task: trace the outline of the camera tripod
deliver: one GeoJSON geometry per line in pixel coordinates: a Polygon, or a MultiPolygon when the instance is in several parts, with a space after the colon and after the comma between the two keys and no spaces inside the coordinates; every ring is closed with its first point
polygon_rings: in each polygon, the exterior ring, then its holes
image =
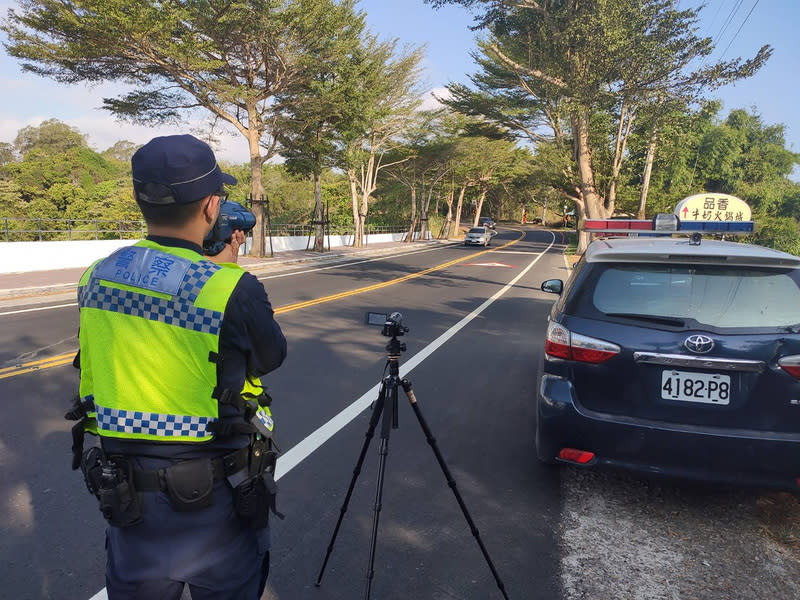
{"type": "Polygon", "coordinates": [[[370,600],[372,582],[374,575],[374,563],[382,498],[390,431],[398,428],[398,389],[402,388],[434,453],[448,483],[454,494],[473,536],[476,540],[503,597],[508,600],[504,585],[500,578],[451,474],[438,447],[429,427],[420,410],[410,380],[399,378],[399,361],[400,353],[406,350],[406,346],[394,335],[386,347],[389,374],[382,379],[378,397],[373,409],[367,432],[334,530],[321,568],[316,583],[319,588],[327,564],[331,554],[365,457],[379,420],[383,417],[381,427],[379,453],[379,467],[376,488],[369,558],[366,576],[365,600],[370,600]]]}

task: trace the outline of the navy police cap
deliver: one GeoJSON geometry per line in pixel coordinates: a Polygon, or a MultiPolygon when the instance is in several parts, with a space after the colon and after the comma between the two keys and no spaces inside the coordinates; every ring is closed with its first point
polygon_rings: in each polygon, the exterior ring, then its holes
{"type": "Polygon", "coordinates": [[[149,204],[165,205],[174,203],[185,204],[197,201],[222,190],[224,184],[236,184],[237,180],[232,176],[221,171],[211,148],[204,142],[190,135],[173,135],[154,138],[135,152],[131,161],[134,190],[138,199],[149,204]]]}

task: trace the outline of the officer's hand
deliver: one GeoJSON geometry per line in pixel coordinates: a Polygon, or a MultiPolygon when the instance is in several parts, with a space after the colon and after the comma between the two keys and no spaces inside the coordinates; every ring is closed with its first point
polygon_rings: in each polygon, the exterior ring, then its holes
{"type": "Polygon", "coordinates": [[[225,245],[224,249],[219,253],[217,255],[208,257],[211,261],[219,264],[224,263],[238,263],[239,248],[245,241],[246,237],[244,232],[240,230],[234,230],[231,238],[231,242],[225,245]]]}

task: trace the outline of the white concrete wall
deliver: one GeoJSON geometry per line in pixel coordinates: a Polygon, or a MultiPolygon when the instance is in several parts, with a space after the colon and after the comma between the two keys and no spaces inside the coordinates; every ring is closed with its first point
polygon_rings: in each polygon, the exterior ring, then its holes
{"type": "MultiPolygon", "coordinates": [[[[109,254],[119,248],[133,244],[136,240],[88,240],[84,241],[0,242],[0,274],[20,272],[26,272],[88,267],[92,262],[109,254]]],[[[308,243],[308,237],[304,236],[272,237],[273,251],[277,253],[292,250],[305,250],[308,243]]],[[[393,234],[374,234],[367,237],[367,245],[402,240],[406,234],[397,233],[393,234]]],[[[331,248],[352,244],[352,235],[347,236],[329,236],[331,248]]],[[[252,241],[249,237],[246,248],[249,252],[252,241]]],[[[328,245],[328,236],[324,242],[328,245]]],[[[265,249],[269,250],[268,241],[265,249]]]]}
{"type": "Polygon", "coordinates": [[[81,267],[88,267],[96,260],[109,254],[119,248],[133,244],[135,240],[91,240],[87,241],[52,241],[0,242],[0,273],[28,272],[81,267]]]}

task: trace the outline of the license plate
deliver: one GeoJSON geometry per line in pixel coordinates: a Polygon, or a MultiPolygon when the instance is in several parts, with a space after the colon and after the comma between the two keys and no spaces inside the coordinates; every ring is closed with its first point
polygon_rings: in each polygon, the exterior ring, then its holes
{"type": "Polygon", "coordinates": [[[666,399],[722,405],[728,405],[730,401],[730,376],[721,374],[694,373],[670,370],[662,370],[661,398],[666,399]]]}

